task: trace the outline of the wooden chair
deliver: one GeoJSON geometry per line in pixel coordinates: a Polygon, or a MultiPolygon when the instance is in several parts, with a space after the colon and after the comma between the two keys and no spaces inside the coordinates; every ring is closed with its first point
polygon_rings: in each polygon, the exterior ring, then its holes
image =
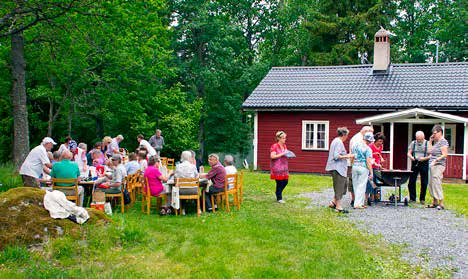
{"type": "MultiPolygon", "coordinates": [[[[199,184],[199,179],[198,177],[196,178],[177,178],[174,187],[182,187],[186,189],[196,189],[196,194],[180,194],[180,188],[179,191],[179,200],[196,200],[197,202],[197,216],[200,217],[200,210],[201,212],[200,205],[199,184]]],[[[183,209],[182,208],[182,203],[180,203],[181,205],[179,210],[175,209],[176,216],[177,214],[178,216],[178,211],[183,209]]]]}
{"type": "Polygon", "coordinates": [[[78,191],[78,179],[76,178],[67,179],[59,178],[52,178],[52,189],[55,190],[63,190],[74,191],[74,194],[65,194],[68,201],[69,200],[73,201],[79,206],[84,206],[80,204],[78,204],[79,200],[78,191]],[[56,183],[61,184],[74,184],[70,186],[60,186],[56,183]]]}
{"type": "MultiPolygon", "coordinates": [[[[126,179],[124,178],[121,185],[121,189],[119,193],[108,193],[104,191],[101,191],[105,193],[105,195],[106,201],[108,197],[109,198],[113,199],[116,198],[120,198],[121,208],[121,212],[124,213],[124,207],[125,209],[124,200],[123,192],[126,187],[126,179]]],[[[100,191],[98,187],[97,189],[93,187],[93,191],[92,193],[97,190],[100,191]]]]}
{"type": "Polygon", "coordinates": [[[235,174],[226,175],[225,180],[224,187],[224,191],[211,195],[211,200],[213,212],[215,212],[214,199],[216,197],[217,203],[219,206],[220,202],[223,202],[224,200],[224,204],[227,212],[230,212],[229,197],[229,195],[233,195],[233,202],[235,206],[236,206],[239,211],[240,207],[240,203],[238,197],[238,184],[237,173],[235,174]],[[229,185],[233,185],[232,189],[229,189],[229,185]]]}
{"type": "MultiPolygon", "coordinates": [[[[147,177],[144,177],[144,182],[142,190],[142,212],[145,212],[145,205],[146,207],[146,212],[149,216],[151,209],[151,201],[152,197],[150,191],[147,177]]],[[[156,196],[156,208],[158,209],[160,208],[163,201],[163,199],[167,199],[167,195],[165,194],[161,194],[160,196],[156,196]]]]}
{"type": "Polygon", "coordinates": [[[168,170],[171,169],[169,170],[174,170],[175,160],[174,158],[167,158],[167,162],[166,165],[168,170]]]}
{"type": "Polygon", "coordinates": [[[123,191],[125,188],[125,186],[122,182],[122,187],[120,193],[111,194],[109,193],[105,193],[106,200],[108,198],[119,198],[121,203],[121,212],[124,213],[124,207],[125,209],[124,200],[123,191]]]}
{"type": "Polygon", "coordinates": [[[138,175],[138,180],[134,185],[133,197],[135,201],[138,199],[138,194],[141,194],[142,192],[143,186],[145,182],[144,179],[143,174],[144,173],[140,170],[137,171],[138,175]]]}
{"type": "Polygon", "coordinates": [[[126,176],[125,179],[127,191],[129,192],[131,199],[130,207],[131,205],[132,207],[136,199],[136,195],[135,193],[137,189],[140,182],[141,171],[137,171],[136,173],[129,175],[126,176]]]}
{"type": "Polygon", "coordinates": [[[167,166],[167,162],[168,158],[166,157],[160,157],[161,165],[166,166],[167,166]]]}

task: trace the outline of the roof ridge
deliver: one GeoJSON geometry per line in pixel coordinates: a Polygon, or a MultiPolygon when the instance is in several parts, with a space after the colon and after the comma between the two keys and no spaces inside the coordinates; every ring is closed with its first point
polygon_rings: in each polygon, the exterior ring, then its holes
{"type": "MultiPolygon", "coordinates": [[[[288,66],[272,67],[271,69],[306,69],[320,69],[329,68],[327,69],[334,68],[368,68],[373,66],[373,64],[360,64],[356,65],[340,65],[318,66],[288,66]]],[[[449,66],[458,65],[468,65],[468,62],[445,62],[441,63],[401,63],[393,64],[392,62],[391,66],[404,67],[418,66],[437,67],[449,66]]]]}

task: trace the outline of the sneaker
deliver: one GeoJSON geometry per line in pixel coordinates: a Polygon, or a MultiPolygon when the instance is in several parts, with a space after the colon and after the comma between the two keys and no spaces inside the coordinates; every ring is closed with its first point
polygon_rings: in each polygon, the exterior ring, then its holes
{"type": "Polygon", "coordinates": [[[278,200],[277,202],[282,204],[287,203],[283,200],[278,200]]]}

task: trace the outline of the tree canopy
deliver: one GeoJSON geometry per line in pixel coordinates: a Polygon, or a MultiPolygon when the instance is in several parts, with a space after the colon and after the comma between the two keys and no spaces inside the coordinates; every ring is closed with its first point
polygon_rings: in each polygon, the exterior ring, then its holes
{"type": "Polygon", "coordinates": [[[60,141],[69,135],[81,142],[92,144],[107,135],[123,134],[126,139],[122,145],[132,150],[137,146],[136,135],[142,134],[149,138],[158,127],[166,138],[166,156],[175,157],[184,149],[198,150],[201,158],[212,152],[234,153],[244,156],[251,151],[251,122],[247,112],[242,111],[240,106],[272,66],[338,65],[372,63],[373,35],[382,26],[395,34],[392,38],[392,63],[435,62],[437,43],[440,61],[466,61],[466,1],[433,0],[411,1],[369,0],[365,1],[257,0],[222,0],[218,1],[172,0],[128,1],[90,0],[18,1],[6,0],[0,6],[0,161],[7,161],[14,158],[13,154],[21,154],[14,162],[19,162],[29,144],[35,145],[46,135],[60,141]]]}

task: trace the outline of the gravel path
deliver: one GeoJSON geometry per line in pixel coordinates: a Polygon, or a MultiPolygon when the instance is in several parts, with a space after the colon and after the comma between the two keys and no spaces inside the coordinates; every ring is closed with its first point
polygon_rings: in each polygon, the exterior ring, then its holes
{"type": "MultiPolygon", "coordinates": [[[[434,268],[442,268],[454,271],[453,278],[468,278],[468,222],[463,216],[459,217],[449,210],[428,209],[419,204],[415,204],[409,207],[400,206],[396,207],[379,203],[364,210],[358,210],[350,209],[350,213],[343,216],[361,228],[372,234],[379,234],[390,243],[405,244],[403,259],[413,264],[420,265],[430,270],[434,268]]],[[[333,189],[328,189],[323,192],[304,193],[300,196],[311,198],[311,207],[326,207],[333,196],[333,189]]],[[[349,206],[349,195],[346,196],[344,204],[349,206]]]]}

